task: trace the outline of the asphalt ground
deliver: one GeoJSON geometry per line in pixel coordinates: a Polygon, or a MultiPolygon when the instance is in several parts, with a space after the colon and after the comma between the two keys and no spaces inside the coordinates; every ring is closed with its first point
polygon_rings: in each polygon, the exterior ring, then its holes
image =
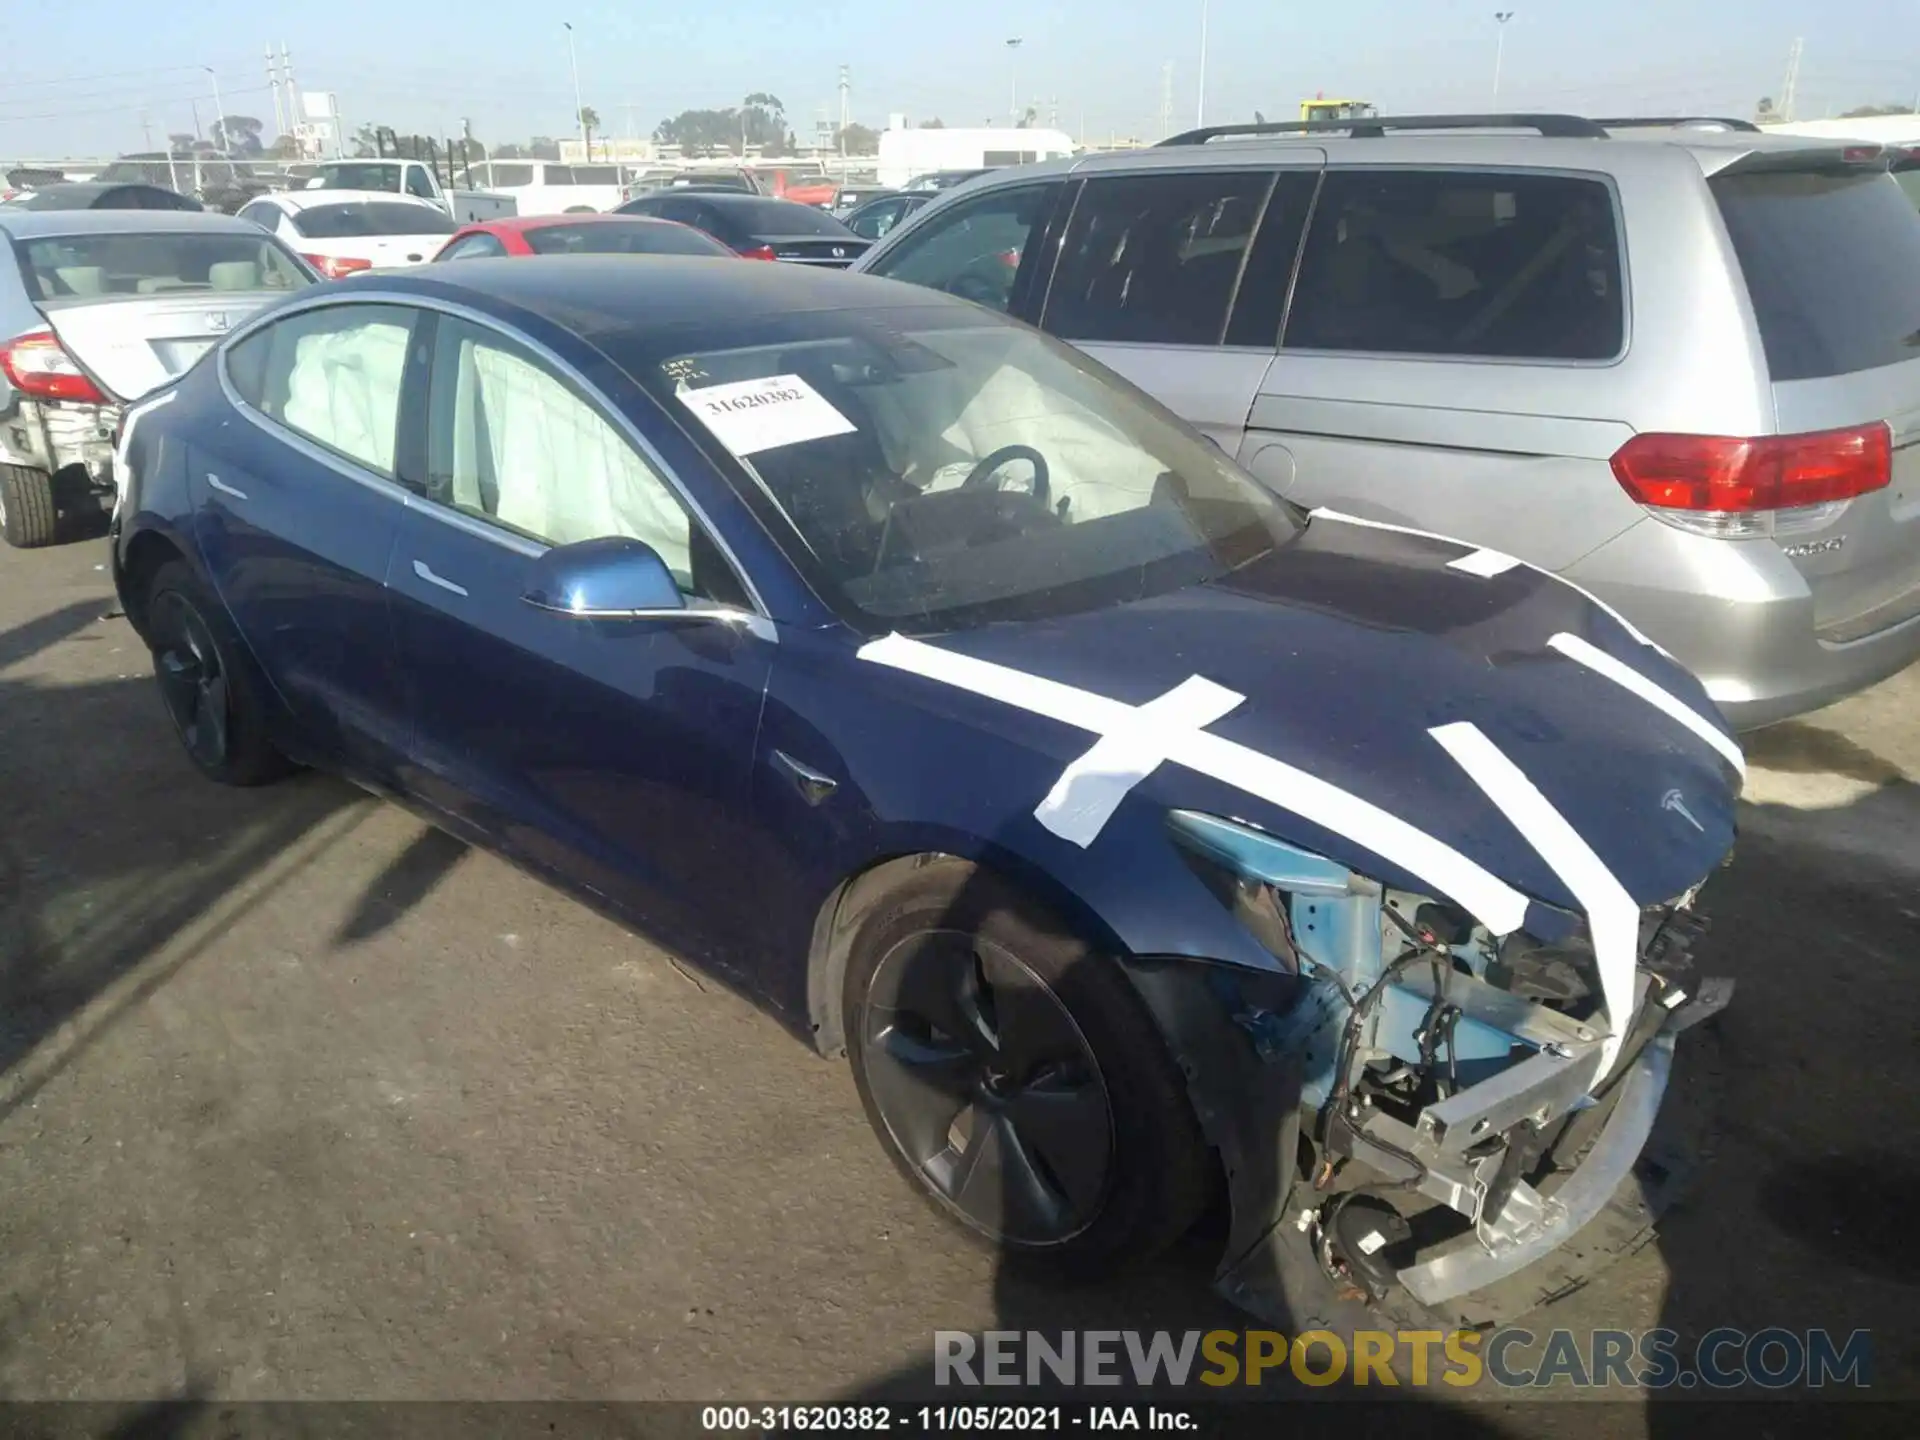
{"type": "MultiPolygon", "coordinates": [[[[143,648],[113,608],[101,542],[0,554],[0,1399],[824,1399],[926,1391],[935,1330],[1236,1329],[1255,1323],[1211,1295],[1204,1235],[1142,1273],[1090,1290],[1036,1289],[960,1239],[905,1188],[868,1132],[849,1076],[712,979],[554,889],[322,774],[251,792],[211,786],[191,772],[160,709],[143,648]]],[[[1920,1266],[1910,1220],[1920,1196],[1915,1090],[1920,1014],[1920,668],[1832,709],[1756,736],[1737,862],[1713,883],[1706,968],[1738,975],[1738,999],[1719,1023],[1726,1094],[1717,1152],[1658,1240],[1552,1307],[1552,1326],[1872,1332],[1874,1394],[1920,1397],[1920,1344],[1911,1330],[1920,1266]]],[[[1664,1429],[1657,1408],[1613,1413],[1630,1432],[1664,1429]]]]}

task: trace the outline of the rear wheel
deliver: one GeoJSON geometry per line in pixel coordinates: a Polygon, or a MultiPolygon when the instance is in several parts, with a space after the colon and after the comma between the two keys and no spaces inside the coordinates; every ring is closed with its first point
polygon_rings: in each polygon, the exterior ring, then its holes
{"type": "Polygon", "coordinates": [[[174,560],[161,565],[149,584],[145,609],[146,630],[161,695],[190,761],[210,780],[240,786],[258,785],[276,779],[293,767],[269,742],[261,683],[223,608],[184,561],[174,560]]]}
{"type": "Polygon", "coordinates": [[[43,471],[11,464],[0,464],[0,530],[8,544],[18,548],[34,548],[52,544],[56,537],[58,518],[51,476],[43,471]]]}
{"type": "Polygon", "coordinates": [[[1093,952],[1038,906],[992,875],[960,862],[939,862],[912,873],[861,924],[849,959],[844,1000],[849,1055],[867,1116],[897,1166],[946,1218],[1007,1253],[1075,1277],[1095,1277],[1158,1251],[1192,1225],[1208,1194],[1209,1159],[1180,1075],[1148,1013],[1114,960],[1093,952]]]}

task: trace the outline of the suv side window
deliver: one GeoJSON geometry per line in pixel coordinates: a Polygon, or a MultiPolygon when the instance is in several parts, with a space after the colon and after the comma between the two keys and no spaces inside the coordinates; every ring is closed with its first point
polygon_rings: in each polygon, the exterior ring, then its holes
{"type": "Polygon", "coordinates": [[[276,422],[363,467],[389,477],[393,476],[397,422],[413,313],[402,306],[372,304],[338,304],[301,312],[269,325],[234,347],[226,357],[228,377],[246,402],[276,422]]]}
{"type": "Polygon", "coordinates": [[[949,207],[873,264],[870,273],[943,291],[1004,311],[1010,308],[1024,258],[1030,266],[1036,259],[1029,247],[1059,191],[1059,182],[1002,187],[949,207]]]}
{"type": "Polygon", "coordinates": [[[1201,171],[1130,175],[1088,180],[1075,206],[1047,298],[1041,327],[1065,340],[1097,342],[1210,345],[1220,342],[1248,246],[1274,178],[1272,172],[1201,171]]]}
{"type": "Polygon", "coordinates": [[[1600,180],[1571,176],[1441,170],[1350,169],[1327,172],[1308,233],[1283,348],[1564,361],[1607,361],[1619,355],[1626,334],[1618,231],[1612,190],[1600,180]]]}
{"type": "Polygon", "coordinates": [[[435,333],[429,406],[427,496],[437,503],[555,546],[616,535],[642,540],[661,556],[684,592],[744,604],[744,591],[714,546],[705,540],[670,484],[584,396],[509,338],[468,322],[442,316],[435,333]]]}

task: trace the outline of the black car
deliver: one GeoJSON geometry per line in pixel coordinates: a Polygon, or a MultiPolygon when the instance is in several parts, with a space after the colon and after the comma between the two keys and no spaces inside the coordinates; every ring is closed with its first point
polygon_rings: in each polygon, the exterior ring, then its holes
{"type": "Polygon", "coordinates": [[[868,200],[841,218],[855,234],[868,241],[878,241],[903,220],[936,198],[938,192],[889,192],[868,200]]]}
{"type": "Polygon", "coordinates": [[[200,211],[205,208],[196,200],[163,187],[139,183],[74,182],[47,186],[9,203],[16,208],[32,210],[88,210],[119,209],[179,211],[200,211]]]}
{"type": "Polygon", "coordinates": [[[842,268],[850,266],[871,244],[818,207],[771,197],[713,192],[665,191],[636,198],[620,206],[614,213],[657,217],[690,225],[715,237],[737,253],[748,258],[842,268]]]}

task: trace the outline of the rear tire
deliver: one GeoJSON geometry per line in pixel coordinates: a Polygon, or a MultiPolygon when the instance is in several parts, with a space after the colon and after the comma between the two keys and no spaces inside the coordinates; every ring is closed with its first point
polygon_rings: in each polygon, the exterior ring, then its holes
{"type": "Polygon", "coordinates": [[[848,1054],[868,1120],[903,1176],[947,1219],[1017,1262],[1069,1279],[1096,1279],[1156,1254],[1190,1228],[1207,1201],[1213,1168],[1183,1081],[1152,1018],[1115,959],[1096,952],[1013,886],[962,861],[937,861],[911,873],[859,924],[848,960],[843,1001],[848,1054]]]}
{"type": "Polygon", "coordinates": [[[45,472],[14,464],[0,464],[0,530],[8,544],[18,548],[37,548],[52,544],[56,538],[58,521],[51,476],[45,472]]]}
{"type": "Polygon", "coordinates": [[[294,767],[269,741],[264,685],[222,605],[184,560],[169,560],[156,570],[146,592],[145,626],[161,696],[190,761],[203,776],[222,784],[251,787],[278,779],[294,767]]]}

